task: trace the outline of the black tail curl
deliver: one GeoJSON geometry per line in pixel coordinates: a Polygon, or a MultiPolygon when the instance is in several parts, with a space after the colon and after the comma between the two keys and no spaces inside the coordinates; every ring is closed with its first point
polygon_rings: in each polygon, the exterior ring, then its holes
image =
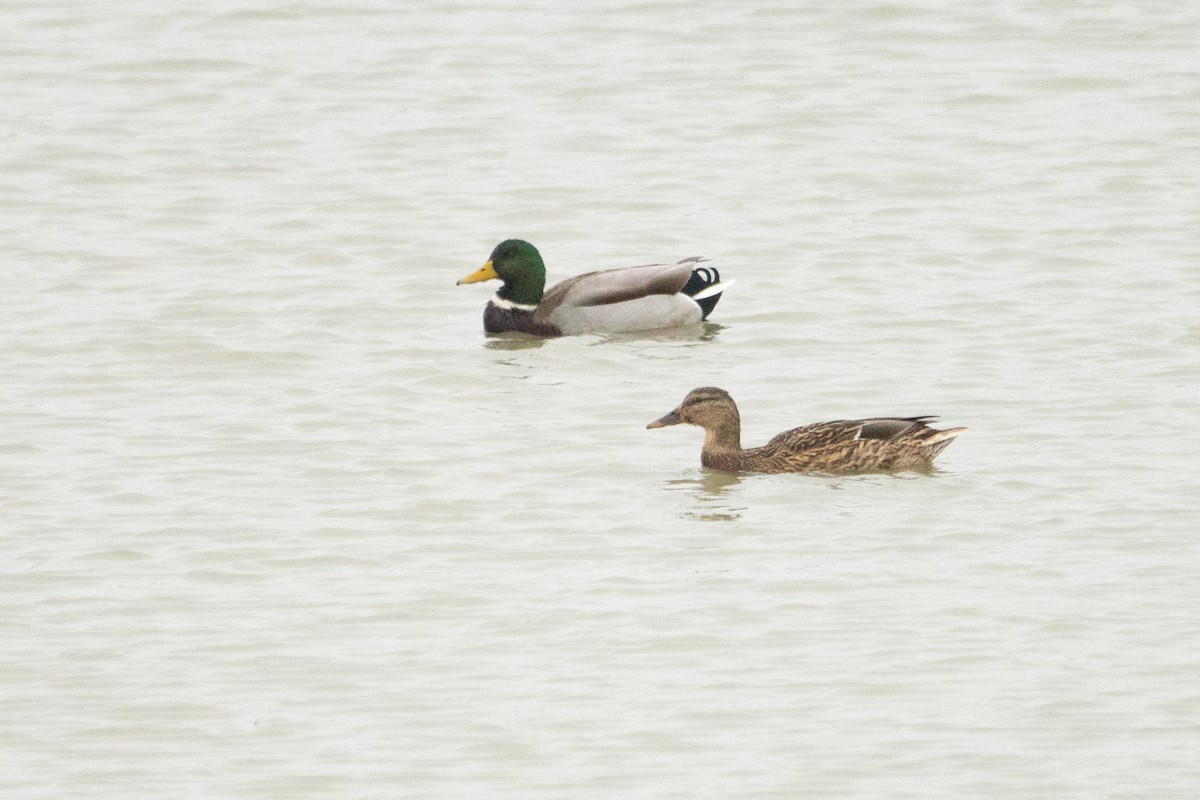
{"type": "MultiPolygon", "coordinates": [[[[690,297],[694,296],[710,286],[719,283],[720,277],[718,269],[710,267],[698,267],[693,270],[692,274],[682,292],[690,297]]],[[[714,309],[721,296],[720,291],[718,293],[696,301],[702,310],[702,319],[706,318],[714,309]]]]}

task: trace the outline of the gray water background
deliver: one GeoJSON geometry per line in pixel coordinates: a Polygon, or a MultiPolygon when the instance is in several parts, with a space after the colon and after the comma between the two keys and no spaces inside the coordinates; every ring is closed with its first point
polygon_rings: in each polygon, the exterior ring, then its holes
{"type": "Polygon", "coordinates": [[[0,39],[0,521],[0,787],[5,797],[1194,798],[1200,785],[1200,593],[1197,391],[1200,361],[1200,6],[1187,3],[482,3],[16,2],[6,4],[0,39]],[[736,283],[703,330],[621,338],[485,339],[479,318],[491,287],[453,285],[510,235],[536,243],[555,280],[588,269],[703,255],[736,283]],[[740,401],[748,445],[803,422],[877,414],[934,414],[972,429],[943,454],[934,477],[725,476],[699,468],[700,431],[643,429],[699,385],[722,385],[740,401]]]}

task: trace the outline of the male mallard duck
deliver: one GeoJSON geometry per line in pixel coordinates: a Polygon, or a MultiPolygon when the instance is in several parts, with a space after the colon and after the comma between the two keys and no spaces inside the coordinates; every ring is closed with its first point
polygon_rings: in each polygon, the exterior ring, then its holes
{"type": "Polygon", "coordinates": [[[931,471],[933,459],[967,428],[936,430],[925,425],[934,417],[878,418],[818,423],[783,432],[761,447],[742,449],[740,442],[740,415],[732,397],[724,389],[705,387],[692,390],[677,408],[646,427],[656,428],[685,423],[701,426],[705,431],[701,462],[706,467],[733,472],[781,473],[786,472],[812,472],[846,474],[872,472],[931,471]]]}
{"type": "Polygon", "coordinates": [[[543,260],[533,244],[512,238],[497,245],[482,268],[458,281],[457,285],[499,279],[504,283],[485,307],[484,326],[488,333],[516,331],[549,337],[585,333],[627,333],[699,323],[713,310],[727,284],[721,284],[716,269],[695,266],[704,259],[695,256],[672,265],[652,265],[590,272],[562,281],[543,294],[546,278],[543,260]]]}

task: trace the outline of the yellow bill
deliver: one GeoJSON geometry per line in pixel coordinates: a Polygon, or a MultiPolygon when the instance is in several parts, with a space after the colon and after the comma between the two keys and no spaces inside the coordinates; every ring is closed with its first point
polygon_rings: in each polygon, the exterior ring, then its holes
{"type": "Polygon", "coordinates": [[[494,268],[493,263],[490,259],[484,265],[474,272],[457,281],[456,285],[470,284],[495,279],[499,277],[494,268]]]}

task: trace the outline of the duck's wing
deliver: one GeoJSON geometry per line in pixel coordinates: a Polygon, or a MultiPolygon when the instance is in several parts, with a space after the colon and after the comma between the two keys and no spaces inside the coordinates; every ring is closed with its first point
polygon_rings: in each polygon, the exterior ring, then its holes
{"type": "Polygon", "coordinates": [[[690,258],[672,265],[658,264],[591,272],[582,274],[558,283],[549,290],[538,305],[536,317],[548,320],[557,311],[573,308],[583,308],[615,304],[654,295],[673,295],[682,291],[690,279],[695,263],[700,259],[690,258]]]}
{"type": "Polygon", "coordinates": [[[966,429],[960,428],[944,431],[936,430],[925,424],[936,417],[923,416],[905,418],[887,417],[819,423],[785,432],[773,438],[762,450],[770,452],[769,459],[787,464],[789,469],[852,473],[858,471],[891,470],[928,467],[932,458],[948,445],[950,440],[966,429]]]}
{"type": "Polygon", "coordinates": [[[928,429],[925,423],[935,418],[926,416],[907,418],[873,418],[857,420],[841,420],[818,423],[793,429],[776,435],[762,449],[782,453],[799,453],[821,450],[827,448],[853,446],[855,442],[890,441],[928,429]]]}
{"type": "Polygon", "coordinates": [[[923,429],[928,429],[927,423],[936,419],[936,416],[917,416],[919,417],[899,418],[890,417],[880,418],[873,418],[855,421],[861,426],[857,438],[866,439],[875,439],[888,441],[914,434],[923,429]]]}
{"type": "Polygon", "coordinates": [[[858,439],[865,423],[875,421],[853,420],[837,421],[818,423],[789,430],[781,433],[772,438],[764,447],[777,451],[800,452],[822,448],[827,446],[848,443],[858,439]]]}

